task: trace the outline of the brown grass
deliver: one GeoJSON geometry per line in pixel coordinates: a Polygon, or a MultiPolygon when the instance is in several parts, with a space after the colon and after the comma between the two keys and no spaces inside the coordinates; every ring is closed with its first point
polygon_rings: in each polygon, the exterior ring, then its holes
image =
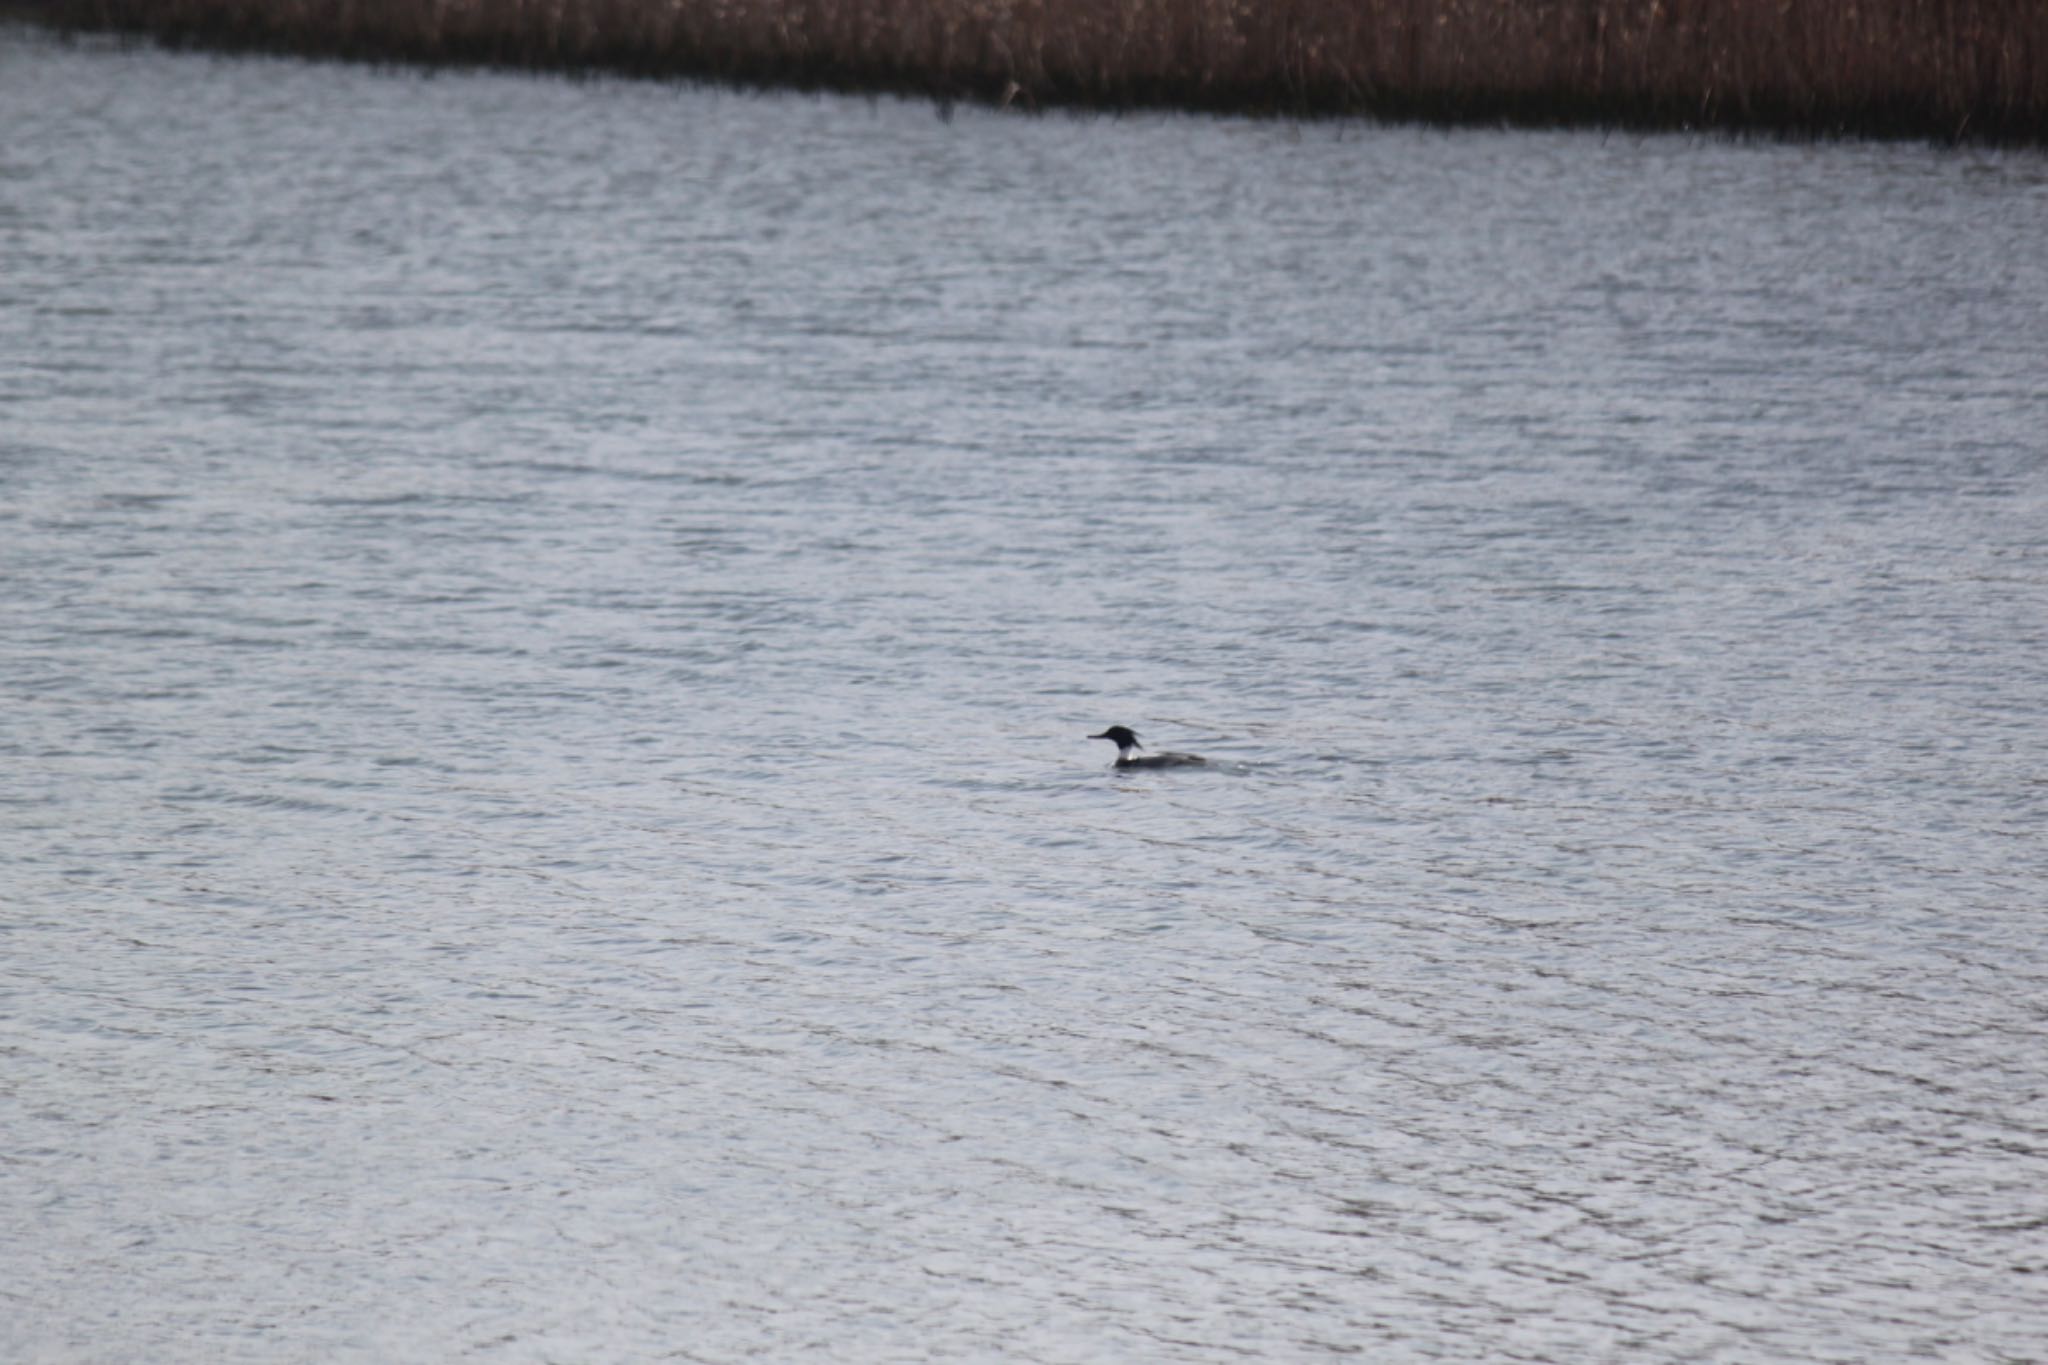
{"type": "Polygon", "coordinates": [[[1738,128],[2048,142],[2048,0],[32,0],[27,12],[59,27],[145,34],[172,43],[428,63],[478,63],[905,92],[1023,105],[1148,106],[1426,119],[1738,128]]]}

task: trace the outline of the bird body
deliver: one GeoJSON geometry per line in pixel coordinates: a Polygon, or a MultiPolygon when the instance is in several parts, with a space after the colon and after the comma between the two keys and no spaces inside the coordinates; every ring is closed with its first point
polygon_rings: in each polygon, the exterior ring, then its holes
{"type": "Polygon", "coordinates": [[[1135,756],[1132,752],[1143,748],[1134,732],[1125,726],[1115,725],[1089,738],[1110,740],[1118,746],[1118,756],[1113,765],[1116,769],[1160,769],[1193,766],[1206,766],[1208,761],[1198,755],[1173,752],[1164,752],[1135,756]]]}

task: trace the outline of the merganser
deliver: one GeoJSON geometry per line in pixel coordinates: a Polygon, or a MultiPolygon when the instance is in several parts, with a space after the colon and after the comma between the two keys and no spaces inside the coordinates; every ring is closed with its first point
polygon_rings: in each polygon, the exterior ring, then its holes
{"type": "Polygon", "coordinates": [[[1132,757],[1132,751],[1143,747],[1134,732],[1127,727],[1116,725],[1088,738],[1110,740],[1118,746],[1119,754],[1113,766],[1118,769],[1154,769],[1186,766],[1207,765],[1207,760],[1197,755],[1173,752],[1165,752],[1139,757],[1132,757]]]}

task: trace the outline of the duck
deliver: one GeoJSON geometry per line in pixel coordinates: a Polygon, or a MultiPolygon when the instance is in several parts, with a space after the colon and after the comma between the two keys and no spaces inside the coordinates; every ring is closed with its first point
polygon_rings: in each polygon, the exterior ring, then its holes
{"type": "Polygon", "coordinates": [[[1088,736],[1088,738],[1110,740],[1118,746],[1118,756],[1113,765],[1116,769],[1160,769],[1190,766],[1206,766],[1209,761],[1198,755],[1166,751],[1134,758],[1132,751],[1143,747],[1132,730],[1122,725],[1112,725],[1102,733],[1088,736]]]}

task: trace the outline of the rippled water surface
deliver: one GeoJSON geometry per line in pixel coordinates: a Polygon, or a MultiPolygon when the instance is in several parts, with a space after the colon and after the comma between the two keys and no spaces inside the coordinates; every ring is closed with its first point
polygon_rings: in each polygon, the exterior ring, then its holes
{"type": "Polygon", "coordinates": [[[14,30],[0,38],[0,1354],[17,1361],[1025,1360],[2041,1361],[2048,1334],[2048,162],[2034,154],[1130,118],[1042,119],[898,104],[65,48],[14,30]],[[1213,761],[1199,771],[1118,775],[1093,732],[1114,721],[1213,761]]]}

